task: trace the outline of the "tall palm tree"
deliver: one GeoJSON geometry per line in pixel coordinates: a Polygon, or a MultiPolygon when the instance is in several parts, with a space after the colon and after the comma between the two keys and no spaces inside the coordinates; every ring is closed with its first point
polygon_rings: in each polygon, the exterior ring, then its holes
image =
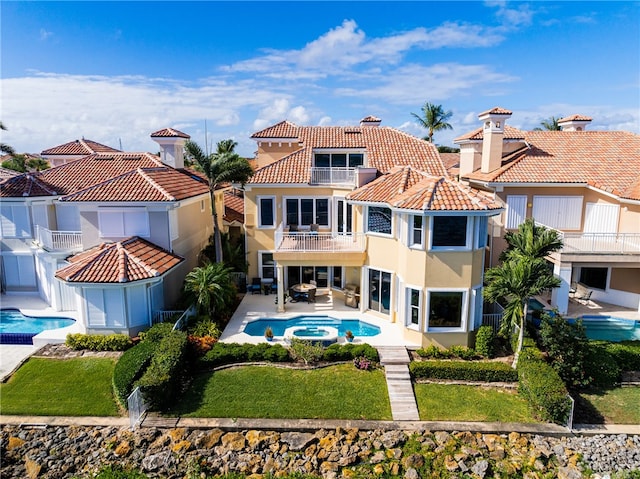
{"type": "Polygon", "coordinates": [[[534,218],[527,218],[524,222],[519,225],[517,231],[510,231],[505,234],[504,238],[508,246],[501,254],[500,260],[517,259],[521,257],[544,258],[550,254],[561,250],[563,246],[563,242],[560,233],[556,230],[547,228],[541,225],[536,225],[534,218]]]}
{"type": "Polygon", "coordinates": [[[518,341],[512,366],[514,369],[517,365],[518,358],[523,346],[525,320],[527,316],[529,299],[545,290],[560,287],[560,280],[551,274],[544,259],[527,257],[511,258],[497,266],[486,271],[485,278],[487,285],[484,289],[484,297],[489,301],[494,302],[503,297],[508,301],[502,318],[501,333],[508,334],[515,325],[519,326],[518,341]]]}
{"type": "Polygon", "coordinates": [[[218,222],[218,216],[216,208],[215,191],[222,183],[240,183],[244,184],[253,174],[253,170],[247,160],[241,157],[233,151],[234,145],[229,151],[229,140],[224,140],[218,143],[218,150],[214,153],[206,155],[198,144],[191,141],[186,142],[185,147],[188,156],[194,160],[198,165],[200,170],[205,174],[208,180],[210,196],[212,208],[212,214],[214,233],[214,242],[216,262],[223,262],[223,256],[221,234],[218,222]]]}
{"type": "Polygon", "coordinates": [[[213,321],[213,315],[217,310],[221,315],[228,311],[234,300],[235,296],[235,287],[229,273],[229,269],[222,263],[209,263],[204,266],[195,268],[185,276],[184,289],[190,299],[195,302],[200,312],[208,315],[213,321]]]}
{"type": "Polygon", "coordinates": [[[558,122],[562,117],[561,115],[557,117],[552,116],[547,119],[540,121],[541,127],[537,127],[532,131],[561,131],[561,128],[558,122]]]}
{"type": "Polygon", "coordinates": [[[433,138],[434,132],[442,130],[452,129],[452,126],[447,122],[451,117],[453,113],[450,111],[444,111],[442,105],[437,105],[427,102],[421,107],[422,116],[412,112],[411,114],[422,127],[428,130],[428,136],[424,138],[433,143],[433,138]]]}
{"type": "MultiPolygon", "coordinates": [[[[3,154],[15,155],[15,150],[9,145],[4,143],[0,143],[0,152],[3,154]]],[[[0,130],[6,131],[7,129],[1,121],[0,122],[0,130]]]]}

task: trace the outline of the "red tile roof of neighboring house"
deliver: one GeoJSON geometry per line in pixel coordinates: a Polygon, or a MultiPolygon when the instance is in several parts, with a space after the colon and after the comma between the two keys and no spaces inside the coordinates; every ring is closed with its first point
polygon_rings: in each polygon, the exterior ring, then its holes
{"type": "Polygon", "coordinates": [[[41,152],[41,155],[89,155],[94,153],[107,152],[119,152],[120,150],[107,146],[91,140],[81,139],[50,148],[41,152]]]}
{"type": "Polygon", "coordinates": [[[200,179],[196,179],[182,171],[167,167],[158,167],[154,168],[138,168],[85,189],[63,197],[61,201],[121,202],[126,201],[176,201],[195,196],[201,195],[209,192],[208,184],[200,179]]]}
{"type": "Polygon", "coordinates": [[[231,190],[224,191],[224,205],[225,207],[223,219],[229,223],[235,221],[240,223],[244,223],[244,197],[239,195],[231,190]]]}
{"type": "Polygon", "coordinates": [[[183,261],[183,258],[161,248],[139,237],[132,237],[125,240],[113,243],[104,243],[69,258],[70,265],[60,269],[56,272],[55,276],[64,281],[78,283],[125,283],[158,277],[165,273],[183,261]]]}
{"type": "Polygon", "coordinates": [[[504,158],[502,167],[490,173],[483,173],[477,171],[465,176],[471,179],[485,182],[502,183],[536,183],[587,184],[623,198],[640,200],[640,135],[624,132],[600,131],[529,131],[525,135],[523,148],[504,158]]]}
{"type": "Polygon", "coordinates": [[[155,132],[150,135],[152,138],[157,137],[177,137],[190,139],[190,135],[187,134],[176,129],[170,128],[165,128],[155,132]]]}
{"type": "MultiPolygon", "coordinates": [[[[0,167],[0,181],[19,175],[20,173],[16,171],[9,169],[0,167]]],[[[6,156],[11,156],[9,155],[8,155],[6,156]]]]}
{"type": "Polygon", "coordinates": [[[372,122],[376,123],[381,122],[381,119],[375,116],[371,115],[370,115],[368,116],[367,116],[361,120],[361,124],[363,122],[367,123],[368,122],[372,122]]]}
{"type": "MultiPolygon", "coordinates": [[[[88,189],[82,201],[167,201],[172,196],[179,199],[197,195],[207,190],[206,184],[198,177],[187,170],[175,170],[162,163],[158,157],[149,153],[99,153],[82,158],[70,163],[34,173],[28,173],[10,178],[0,184],[0,197],[27,197],[72,195],[88,189]],[[131,183],[122,180],[121,176],[127,173],[131,183]],[[118,183],[121,188],[113,188],[113,182],[118,183]],[[142,171],[151,170],[144,174],[138,173],[138,168],[142,171]],[[113,192],[113,196],[106,195],[107,191],[113,192]]],[[[73,201],[80,201],[81,194],[77,194],[73,201]]]]}
{"type": "Polygon", "coordinates": [[[562,118],[556,121],[559,123],[571,121],[592,121],[592,118],[584,115],[575,114],[573,115],[562,118]]]}
{"type": "Polygon", "coordinates": [[[498,115],[512,115],[512,111],[505,109],[501,107],[495,107],[491,109],[478,114],[479,117],[482,116],[489,114],[498,115]]]}
{"type": "Polygon", "coordinates": [[[440,156],[447,171],[451,177],[455,177],[459,171],[460,157],[460,153],[440,153],[440,156]]]}
{"type": "Polygon", "coordinates": [[[298,127],[288,122],[283,122],[252,135],[252,138],[266,139],[271,138],[285,138],[283,130],[287,129],[286,134],[298,139],[301,145],[300,149],[281,159],[258,170],[249,183],[309,183],[311,179],[311,171],[314,151],[320,149],[359,149],[366,151],[367,165],[384,173],[396,166],[408,165],[436,176],[441,176],[447,174],[435,146],[435,145],[391,127],[331,126],[308,126],[298,127]]]}
{"type": "Polygon", "coordinates": [[[440,177],[432,176],[416,170],[410,167],[399,167],[368,184],[348,194],[346,199],[357,202],[384,203],[396,208],[424,211],[476,211],[501,209],[500,205],[483,192],[469,188],[444,176],[440,177]]]}
{"type": "MultiPolygon", "coordinates": [[[[525,138],[526,132],[512,127],[505,124],[504,129],[503,138],[509,140],[521,140],[525,138]]],[[[483,140],[483,129],[484,128],[480,127],[468,133],[454,139],[454,142],[458,142],[462,140],[483,140]]]]}

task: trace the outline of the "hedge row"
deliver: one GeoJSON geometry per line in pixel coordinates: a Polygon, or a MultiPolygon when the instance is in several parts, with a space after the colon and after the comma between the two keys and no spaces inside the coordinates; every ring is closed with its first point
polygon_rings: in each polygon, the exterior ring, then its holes
{"type": "Polygon", "coordinates": [[[322,360],[330,362],[337,361],[349,361],[359,357],[364,357],[370,361],[377,362],[379,361],[379,355],[377,350],[372,346],[368,344],[359,344],[347,343],[342,345],[335,342],[324,350],[322,360]]]}
{"type": "Polygon", "coordinates": [[[416,354],[423,358],[436,359],[449,359],[451,358],[464,360],[468,361],[481,358],[480,356],[474,349],[458,345],[454,345],[447,349],[440,348],[434,345],[432,345],[425,348],[416,349],[416,354]]]}
{"type": "Polygon", "coordinates": [[[157,348],[158,343],[150,341],[142,341],[135,346],[124,352],[116,364],[113,375],[113,387],[116,398],[123,407],[127,408],[127,399],[133,390],[135,381],[140,378],[151,361],[153,355],[157,348]]]}
{"type": "Polygon", "coordinates": [[[453,380],[495,382],[514,382],[518,380],[518,373],[507,364],[498,362],[478,362],[456,361],[414,361],[410,363],[409,369],[414,378],[447,379],[453,380]]]}
{"type": "Polygon", "coordinates": [[[565,424],[570,414],[571,404],[565,384],[553,367],[541,358],[540,351],[534,346],[532,341],[528,341],[520,354],[517,367],[519,386],[519,393],[526,399],[536,415],[541,419],[559,424],[565,424]]]}
{"type": "Polygon", "coordinates": [[[170,406],[180,391],[188,341],[186,332],[176,330],[163,337],[158,344],[149,366],[137,383],[151,409],[160,410],[170,406]]]}
{"type": "Polygon", "coordinates": [[[67,335],[65,345],[74,350],[81,350],[85,349],[95,351],[123,351],[132,346],[132,340],[128,335],[122,334],[113,334],[109,335],[95,334],[87,334],[78,333],[67,335]]]}
{"type": "Polygon", "coordinates": [[[225,343],[217,342],[212,347],[204,356],[199,359],[199,363],[202,368],[208,369],[227,364],[247,362],[259,362],[263,361],[272,362],[288,362],[292,360],[288,350],[279,344],[272,345],[267,343],[251,344],[225,343]]]}
{"type": "Polygon", "coordinates": [[[626,342],[612,343],[606,343],[606,350],[613,356],[621,371],[640,371],[640,341],[624,341],[626,342]]]}

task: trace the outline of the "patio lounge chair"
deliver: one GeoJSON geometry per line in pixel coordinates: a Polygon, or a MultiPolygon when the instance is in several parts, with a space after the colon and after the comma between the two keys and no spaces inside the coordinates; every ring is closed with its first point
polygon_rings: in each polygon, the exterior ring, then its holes
{"type": "Polygon", "coordinates": [[[250,293],[254,294],[261,294],[262,290],[262,287],[261,278],[257,277],[252,279],[252,283],[248,286],[247,290],[252,292],[250,293]]]}
{"type": "Polygon", "coordinates": [[[577,282],[575,291],[572,298],[583,304],[589,303],[593,290],[589,289],[586,285],[577,282]]]}
{"type": "Polygon", "coordinates": [[[308,303],[315,303],[316,293],[316,289],[311,289],[306,293],[305,294],[305,298],[306,298],[308,303]]]}

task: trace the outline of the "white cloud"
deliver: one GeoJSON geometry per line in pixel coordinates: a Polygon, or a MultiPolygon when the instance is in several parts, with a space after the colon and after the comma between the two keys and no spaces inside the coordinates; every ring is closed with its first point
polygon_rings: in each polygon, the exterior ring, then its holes
{"type": "Polygon", "coordinates": [[[54,33],[43,28],[41,28],[39,33],[40,37],[40,40],[45,41],[55,34],[54,33]]]}

